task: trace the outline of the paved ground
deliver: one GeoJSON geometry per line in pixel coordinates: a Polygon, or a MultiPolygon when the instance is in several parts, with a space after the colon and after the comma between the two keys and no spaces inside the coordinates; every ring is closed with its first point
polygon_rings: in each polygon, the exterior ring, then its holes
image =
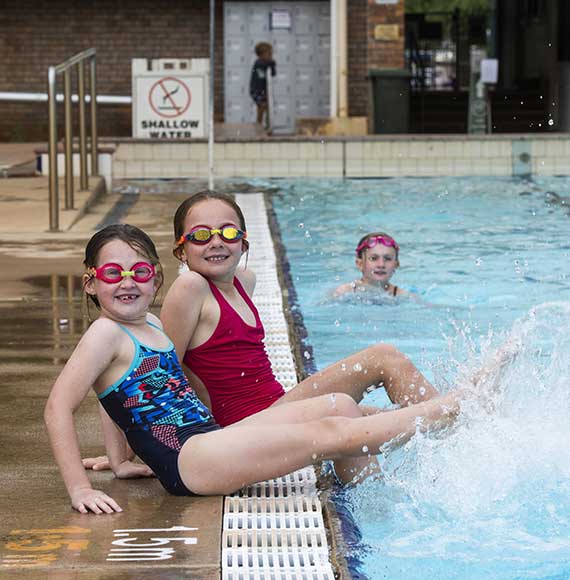
{"type": "MultiPolygon", "coordinates": [[[[76,209],[61,212],[59,232],[49,232],[48,180],[30,173],[25,177],[0,177],[0,408],[0,485],[2,489],[0,500],[0,576],[12,578],[183,578],[219,578],[222,498],[177,498],[166,495],[156,480],[117,481],[108,473],[93,474],[94,483],[118,499],[126,511],[112,516],[85,516],[72,511],[48,446],[42,419],[43,406],[51,385],[88,322],[81,304],[82,255],[86,240],[105,221],[127,213],[129,222],[146,229],[156,241],[165,268],[166,287],[176,274],[177,265],[171,255],[171,217],[180,200],[188,194],[187,187],[167,195],[162,191],[141,194],[132,188],[103,196],[82,218],[81,213],[92,192],[76,192],[76,209]]],[[[77,415],[83,453],[96,454],[102,450],[95,399],[90,397],[77,415]]],[[[34,167],[33,146],[0,145],[0,172],[4,175],[17,175],[13,167],[34,167]]],[[[99,180],[91,179],[90,188],[96,189],[99,180]]]]}

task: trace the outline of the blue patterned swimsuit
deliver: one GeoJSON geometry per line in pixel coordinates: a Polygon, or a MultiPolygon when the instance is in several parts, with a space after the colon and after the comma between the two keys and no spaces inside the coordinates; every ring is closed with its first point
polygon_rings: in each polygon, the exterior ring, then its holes
{"type": "MultiPolygon", "coordinates": [[[[98,396],[101,403],[114,422],[123,430],[132,449],[154,472],[166,490],[173,495],[193,495],[180,478],[178,466],[178,456],[183,444],[194,435],[220,429],[207,407],[203,404],[189,385],[179,362],[172,341],[166,349],[152,348],[141,343],[128,329],[119,325],[131,338],[135,347],[135,353],[130,367],[122,377],[98,396]]],[[[149,326],[161,329],[148,321],[149,326]]]]}

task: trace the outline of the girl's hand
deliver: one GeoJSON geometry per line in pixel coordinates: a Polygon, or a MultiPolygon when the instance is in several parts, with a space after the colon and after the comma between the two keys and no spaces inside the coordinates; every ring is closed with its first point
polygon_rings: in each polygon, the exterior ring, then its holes
{"type": "Polygon", "coordinates": [[[113,470],[116,478],[121,479],[139,478],[148,477],[154,477],[155,475],[149,466],[143,463],[134,463],[128,460],[121,463],[113,470]]]}
{"type": "Polygon", "coordinates": [[[81,513],[86,514],[90,512],[94,513],[98,515],[103,513],[110,514],[123,511],[121,507],[109,496],[102,491],[90,488],[81,488],[74,491],[71,495],[71,499],[72,507],[81,513]]]}
{"type": "Polygon", "coordinates": [[[107,455],[92,457],[82,459],[82,463],[85,469],[90,469],[94,471],[102,471],[111,469],[111,468],[107,455]]]}

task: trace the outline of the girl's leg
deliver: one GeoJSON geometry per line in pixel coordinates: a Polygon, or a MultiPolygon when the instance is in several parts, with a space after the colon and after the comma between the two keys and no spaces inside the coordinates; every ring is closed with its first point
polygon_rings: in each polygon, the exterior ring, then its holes
{"type": "MultiPolygon", "coordinates": [[[[226,428],[230,430],[240,426],[274,425],[276,422],[280,423],[295,425],[312,421],[327,417],[348,417],[355,418],[363,416],[362,408],[349,396],[343,393],[324,395],[305,400],[292,402],[285,405],[274,406],[244,419],[226,428]]],[[[335,473],[342,483],[360,482],[372,475],[379,473],[380,469],[376,457],[374,453],[368,456],[341,458],[334,461],[335,473]]]]}
{"type": "MultiPolygon", "coordinates": [[[[181,477],[190,490],[201,495],[227,494],[253,483],[281,476],[306,466],[318,459],[334,459],[367,455],[366,448],[374,450],[396,437],[403,441],[413,435],[418,425],[418,417],[422,418],[421,425],[425,428],[444,418],[449,422],[459,411],[458,396],[453,392],[445,396],[404,408],[380,414],[356,418],[338,417],[327,417],[303,423],[284,423],[279,421],[279,413],[273,413],[273,424],[246,422],[218,431],[192,437],[183,446],[178,461],[181,477]]],[[[275,407],[271,411],[279,411],[280,407],[275,407]]]]}
{"type": "Polygon", "coordinates": [[[336,392],[343,392],[348,394],[358,402],[362,399],[365,390],[371,386],[383,386],[392,402],[404,406],[428,400],[439,395],[437,391],[405,355],[391,345],[378,344],[350,356],[305,379],[283,396],[274,405],[336,392]]]}

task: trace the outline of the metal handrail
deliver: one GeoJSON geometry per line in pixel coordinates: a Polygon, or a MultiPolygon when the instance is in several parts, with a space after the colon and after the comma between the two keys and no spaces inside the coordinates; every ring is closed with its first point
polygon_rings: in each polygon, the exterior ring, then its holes
{"type": "Polygon", "coordinates": [[[73,209],[74,203],[73,168],[72,101],[71,74],[75,66],[77,70],[78,82],[79,121],[80,185],[83,190],[88,189],[87,143],[85,105],[86,99],[85,91],[86,83],[84,65],[85,61],[89,61],[90,71],[89,77],[91,125],[91,175],[98,175],[98,160],[96,76],[96,49],[90,48],[77,54],[62,63],[55,66],[50,66],[48,70],[48,106],[49,128],[48,154],[49,160],[49,231],[57,231],[59,227],[58,157],[57,144],[57,100],[56,87],[57,75],[64,75],[64,105],[65,119],[64,128],[65,173],[65,209],[73,209]]]}
{"type": "MultiPolygon", "coordinates": [[[[0,101],[15,102],[48,102],[48,93],[42,93],[16,92],[4,91],[0,91],[0,101]]],[[[97,94],[96,99],[97,105],[132,105],[132,96],[108,95],[97,94]]],[[[56,99],[59,103],[64,101],[64,95],[60,93],[56,95],[56,99]]],[[[77,94],[71,96],[72,102],[79,102],[79,98],[77,94]]],[[[85,99],[88,104],[91,100],[91,95],[86,95],[85,99]]]]}

